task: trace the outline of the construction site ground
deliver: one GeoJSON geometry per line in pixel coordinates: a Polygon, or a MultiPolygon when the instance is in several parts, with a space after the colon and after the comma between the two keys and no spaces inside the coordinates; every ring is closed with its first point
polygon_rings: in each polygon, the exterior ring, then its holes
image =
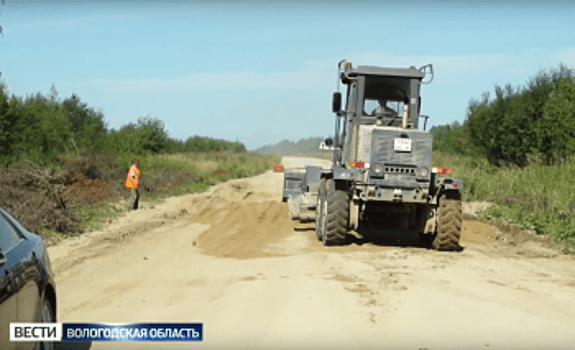
{"type": "MultiPolygon", "coordinates": [[[[56,276],[59,322],[203,322],[205,339],[199,343],[107,342],[57,344],[60,349],[435,349],[572,349],[575,343],[575,258],[548,247],[545,241],[519,231],[504,232],[474,217],[476,211],[485,207],[488,203],[466,203],[461,242],[464,247],[462,252],[438,252],[418,246],[416,238],[398,234],[375,240],[361,239],[342,247],[325,247],[315,238],[314,224],[290,221],[286,204],[281,202],[283,173],[268,172],[252,178],[230,181],[213,187],[206,193],[169,198],[155,207],[127,213],[101,230],[65,240],[48,248],[56,276]]],[[[313,163],[329,167],[329,161],[317,159],[283,158],[285,168],[313,163]]]]}

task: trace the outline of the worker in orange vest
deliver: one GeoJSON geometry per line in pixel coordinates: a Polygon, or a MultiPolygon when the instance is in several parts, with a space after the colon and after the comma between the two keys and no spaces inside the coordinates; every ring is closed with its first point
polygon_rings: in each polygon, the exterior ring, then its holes
{"type": "Polygon", "coordinates": [[[140,173],[139,166],[139,162],[136,158],[132,160],[132,165],[129,170],[126,179],[125,186],[130,189],[132,199],[133,199],[132,203],[131,210],[138,210],[139,192],[139,179],[140,173]]]}

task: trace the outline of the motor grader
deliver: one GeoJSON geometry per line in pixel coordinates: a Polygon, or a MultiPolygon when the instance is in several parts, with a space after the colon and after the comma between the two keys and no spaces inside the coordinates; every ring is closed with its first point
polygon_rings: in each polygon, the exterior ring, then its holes
{"type": "Polygon", "coordinates": [[[285,169],[284,180],[283,200],[287,202],[293,219],[315,220],[316,237],[325,245],[341,245],[346,243],[350,230],[359,230],[363,227],[385,227],[386,223],[394,222],[393,230],[410,231],[416,233],[423,242],[438,250],[460,250],[459,242],[462,220],[461,191],[464,181],[444,176],[449,173],[449,169],[432,167],[432,134],[425,130],[428,117],[420,114],[422,101],[420,94],[422,85],[430,83],[435,75],[431,64],[420,67],[394,68],[370,66],[353,66],[350,62],[343,60],[338,63],[338,86],[332,101],[332,110],[335,114],[335,136],[325,140],[325,145],[333,149],[333,162],[330,169],[308,166],[302,169],[285,169]],[[339,91],[342,83],[345,87],[345,105],[342,106],[343,94],[339,91]]]}

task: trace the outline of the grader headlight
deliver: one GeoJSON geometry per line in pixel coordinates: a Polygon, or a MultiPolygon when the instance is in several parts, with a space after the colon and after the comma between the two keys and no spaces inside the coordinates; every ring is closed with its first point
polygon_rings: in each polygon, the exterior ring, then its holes
{"type": "Polygon", "coordinates": [[[424,178],[422,177],[427,177],[429,175],[429,171],[427,167],[419,167],[416,172],[417,177],[424,178]]]}

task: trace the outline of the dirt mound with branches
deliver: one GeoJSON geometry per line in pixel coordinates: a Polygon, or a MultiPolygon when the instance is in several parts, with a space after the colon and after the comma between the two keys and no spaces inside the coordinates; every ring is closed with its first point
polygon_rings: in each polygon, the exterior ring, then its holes
{"type": "Polygon", "coordinates": [[[31,231],[36,232],[45,229],[56,231],[74,233],[80,233],[76,215],[72,212],[67,204],[67,199],[62,195],[61,191],[67,180],[67,174],[63,172],[56,174],[51,174],[49,170],[35,167],[28,168],[15,168],[0,174],[0,206],[6,210],[26,228],[31,231]]]}
{"type": "Polygon", "coordinates": [[[77,172],[71,176],[69,180],[70,184],[64,187],[61,194],[66,197],[70,205],[87,204],[93,204],[107,198],[111,195],[110,189],[108,184],[100,179],[97,178],[93,179],[87,178],[84,174],[77,172]]]}
{"type": "MultiPolygon", "coordinates": [[[[105,199],[125,197],[127,193],[124,184],[128,168],[123,169],[115,167],[113,159],[104,155],[89,153],[79,160],[72,160],[64,158],[56,158],[56,161],[62,165],[63,169],[55,171],[26,162],[15,164],[8,170],[0,173],[0,206],[6,210],[28,229],[33,232],[38,232],[44,229],[75,234],[81,233],[82,229],[78,224],[78,219],[73,210],[74,207],[94,204],[105,199]]],[[[149,174],[143,169],[141,179],[141,189],[142,193],[164,195],[169,194],[170,190],[184,183],[192,182],[196,180],[192,175],[184,171],[177,171],[164,169],[156,174],[149,174]]]]}

